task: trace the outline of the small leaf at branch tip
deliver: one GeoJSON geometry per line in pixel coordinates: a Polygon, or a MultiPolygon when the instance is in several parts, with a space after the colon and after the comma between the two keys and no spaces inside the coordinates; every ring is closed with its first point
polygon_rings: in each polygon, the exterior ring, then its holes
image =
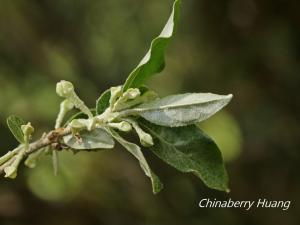
{"type": "Polygon", "coordinates": [[[17,175],[17,168],[13,166],[9,166],[5,168],[4,167],[5,177],[8,178],[15,179],[17,175]]]}
{"type": "Polygon", "coordinates": [[[19,142],[23,144],[25,142],[24,139],[24,135],[21,128],[22,124],[23,125],[27,123],[22,119],[16,116],[12,115],[7,118],[7,124],[10,130],[14,136],[18,141],[19,142]]]}

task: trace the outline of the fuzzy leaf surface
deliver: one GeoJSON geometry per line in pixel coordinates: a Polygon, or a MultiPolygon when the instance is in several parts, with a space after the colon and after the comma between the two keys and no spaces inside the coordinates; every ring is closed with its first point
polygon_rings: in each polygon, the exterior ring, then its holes
{"type": "Polygon", "coordinates": [[[63,136],[64,143],[73,149],[80,150],[102,149],[110,149],[114,147],[114,141],[110,134],[108,134],[105,130],[101,128],[98,128],[91,131],[84,131],[80,132],[80,140],[79,140],[72,135],[68,135],[64,137],[63,136]]]}
{"type": "Polygon", "coordinates": [[[155,125],[148,122],[140,118],[139,122],[146,131],[151,134],[154,140],[154,145],[150,147],[150,150],[156,154],[161,159],[181,172],[192,173],[201,179],[208,187],[223,191],[228,191],[228,177],[225,169],[220,151],[214,141],[210,138],[202,131],[194,125],[172,128],[155,125]]]}
{"type": "Polygon", "coordinates": [[[210,117],[220,110],[229,103],[232,98],[232,95],[219,95],[208,93],[189,93],[185,94],[173,95],[158,99],[151,102],[142,104],[135,108],[128,110],[125,114],[139,115],[145,119],[155,124],[163,126],[174,127],[184,126],[200,122],[210,117]]]}

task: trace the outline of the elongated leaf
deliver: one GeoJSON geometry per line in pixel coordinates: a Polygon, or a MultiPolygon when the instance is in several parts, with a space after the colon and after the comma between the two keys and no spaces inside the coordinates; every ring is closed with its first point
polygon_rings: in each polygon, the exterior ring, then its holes
{"type": "Polygon", "coordinates": [[[125,148],[132,154],[134,155],[134,157],[138,159],[141,167],[145,173],[151,180],[153,192],[155,194],[159,192],[163,187],[163,185],[160,181],[158,177],[153,173],[148,164],[139,146],[133,143],[131,143],[122,138],[118,133],[111,129],[110,128],[111,135],[125,148]]]}
{"type": "Polygon", "coordinates": [[[228,177],[223,164],[221,154],[217,146],[212,139],[207,136],[204,132],[194,125],[182,127],[172,128],[155,125],[141,119],[140,122],[141,126],[149,132],[154,139],[154,145],[149,148],[157,155],[157,156],[170,165],[182,172],[191,172],[200,178],[208,187],[224,191],[228,191],[228,177]]]}
{"type": "Polygon", "coordinates": [[[125,91],[129,88],[133,88],[140,87],[148,79],[154,74],[162,71],[165,65],[164,54],[165,49],[168,44],[173,36],[178,21],[180,4],[180,0],[176,0],[174,3],[172,12],[170,17],[160,35],[152,41],[150,49],[144,57],[139,64],[131,73],[127,79],[123,87],[123,91],[125,91]]]}
{"type": "Polygon", "coordinates": [[[105,130],[101,128],[98,128],[91,131],[84,131],[80,133],[80,137],[76,138],[72,135],[68,135],[64,137],[63,136],[64,143],[73,149],[83,150],[100,149],[109,149],[114,147],[114,141],[112,137],[105,130]]]}
{"type": "Polygon", "coordinates": [[[21,126],[26,124],[26,122],[22,119],[16,116],[12,115],[7,118],[7,124],[10,130],[15,137],[20,143],[24,143],[24,135],[21,129],[21,126]]]}
{"type": "Polygon", "coordinates": [[[109,106],[110,103],[109,102],[111,95],[111,93],[109,89],[102,93],[102,94],[98,99],[96,103],[96,111],[97,115],[99,115],[103,113],[109,106]]]}
{"type": "Polygon", "coordinates": [[[147,120],[158,125],[171,127],[175,127],[188,125],[205,120],[214,114],[228,104],[232,98],[232,95],[219,95],[208,93],[189,93],[185,94],[173,95],[167,97],[155,100],[151,102],[140,105],[136,108],[131,109],[123,113],[128,114],[136,114],[141,116],[147,120]]]}

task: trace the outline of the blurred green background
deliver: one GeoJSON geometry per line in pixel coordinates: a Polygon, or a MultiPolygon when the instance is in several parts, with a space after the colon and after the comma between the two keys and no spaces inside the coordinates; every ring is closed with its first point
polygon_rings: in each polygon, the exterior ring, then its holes
{"type": "MultiPolygon", "coordinates": [[[[194,176],[180,173],[144,150],[151,165],[165,184],[165,189],[155,197],[152,193],[148,178],[144,175],[135,159],[119,146],[111,151],[75,154],[61,153],[61,168],[59,177],[53,176],[50,157],[45,157],[36,169],[20,168],[17,180],[0,179],[0,225],[46,225],[59,224],[66,225],[125,224],[131,225],[200,224],[211,225],[272,224],[299,225],[300,181],[299,172],[300,154],[300,96],[299,92],[300,80],[300,5],[298,1],[240,0],[211,1],[205,0],[183,0],[181,18],[177,34],[167,51],[167,66],[164,72],[152,79],[149,85],[163,95],[187,92],[211,92],[219,94],[233,93],[235,97],[226,109],[202,124],[203,129],[213,137],[222,150],[230,177],[231,194],[227,194],[208,189],[194,176]],[[240,209],[202,209],[198,207],[200,199],[209,197],[218,199],[253,200],[264,198],[272,200],[292,200],[290,210],[272,209],[254,209],[247,211],[240,209]]],[[[153,37],[159,34],[170,13],[172,0],[47,0],[39,1],[13,0],[0,0],[0,119],[1,155],[17,144],[4,123],[9,114],[16,114],[33,123],[40,133],[52,129],[60,101],[55,92],[55,83],[66,78],[74,83],[80,96],[93,108],[97,97],[110,86],[122,84],[131,70],[135,67],[146,52],[153,37]]]]}

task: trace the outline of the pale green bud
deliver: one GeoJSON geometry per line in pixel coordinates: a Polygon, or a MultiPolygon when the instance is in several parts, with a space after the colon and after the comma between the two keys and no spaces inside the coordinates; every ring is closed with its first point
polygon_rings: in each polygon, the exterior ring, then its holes
{"type": "Polygon", "coordinates": [[[139,94],[141,94],[139,89],[137,88],[130,88],[122,95],[122,99],[123,97],[125,101],[125,98],[127,101],[127,99],[129,100],[134,99],[139,96],[141,95],[139,94]]]}
{"type": "Polygon", "coordinates": [[[143,146],[148,147],[154,145],[153,139],[151,135],[143,131],[136,121],[135,121],[131,119],[127,119],[125,120],[132,124],[133,127],[137,133],[139,137],[140,141],[143,146]]]}
{"type": "Polygon", "coordinates": [[[24,135],[29,137],[34,131],[34,127],[32,126],[30,122],[25,125],[23,125],[22,124],[21,129],[24,135]]]}
{"type": "Polygon", "coordinates": [[[58,83],[57,82],[56,89],[56,93],[61,97],[67,98],[71,97],[74,93],[74,87],[72,83],[68,81],[63,80],[58,83]]]}
{"type": "Polygon", "coordinates": [[[132,126],[127,122],[123,121],[119,123],[108,123],[109,126],[115,129],[117,129],[124,132],[128,132],[132,130],[132,126]]]}
{"type": "Polygon", "coordinates": [[[139,133],[138,131],[138,133],[140,140],[141,144],[146,147],[148,147],[154,145],[153,139],[151,135],[147,133],[143,132],[141,134],[141,132],[139,133]]]}
{"type": "MultiPolygon", "coordinates": [[[[58,84],[57,82],[56,90],[57,94],[61,97],[63,97],[70,101],[70,102],[74,104],[74,106],[90,117],[90,118],[93,117],[93,116],[90,110],[84,103],[77,95],[74,90],[74,87],[72,83],[71,82],[62,80],[58,84]]],[[[70,103],[68,103],[67,107],[71,107],[70,103]]]]}
{"type": "Polygon", "coordinates": [[[117,111],[121,110],[125,108],[127,108],[128,104],[130,104],[130,101],[128,100],[134,101],[134,99],[137,99],[140,95],[141,94],[139,89],[137,88],[129,88],[115,103],[113,107],[112,111],[117,111]]]}
{"type": "Polygon", "coordinates": [[[17,175],[17,168],[14,166],[6,166],[8,167],[4,168],[5,176],[7,178],[15,179],[17,175]]]}

